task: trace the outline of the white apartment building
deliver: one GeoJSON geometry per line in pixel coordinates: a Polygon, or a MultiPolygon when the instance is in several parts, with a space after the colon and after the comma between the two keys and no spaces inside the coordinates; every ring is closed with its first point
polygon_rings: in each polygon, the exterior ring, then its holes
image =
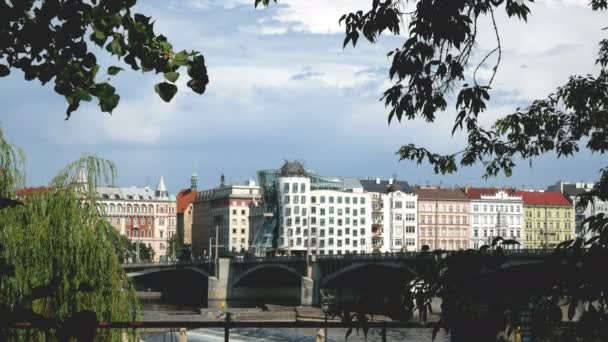
{"type": "Polygon", "coordinates": [[[514,190],[510,189],[480,188],[466,188],[465,191],[470,200],[471,228],[471,248],[477,249],[483,245],[490,244],[495,237],[500,236],[505,239],[510,239],[517,240],[522,245],[508,248],[522,248],[523,244],[523,199],[514,190]]]}
{"type": "Polygon", "coordinates": [[[417,216],[418,196],[412,190],[407,182],[399,181],[393,179],[383,180],[378,178],[374,180],[360,180],[365,192],[370,194],[372,199],[372,237],[373,249],[382,252],[418,251],[418,214],[417,216]]]}
{"type": "Polygon", "coordinates": [[[608,217],[608,202],[600,200],[598,197],[593,196],[593,201],[588,204],[586,208],[576,208],[576,206],[580,201],[579,195],[585,194],[593,189],[595,184],[587,182],[568,183],[566,182],[559,181],[547,188],[548,191],[555,191],[563,193],[571,202],[575,211],[575,219],[576,233],[577,237],[582,237],[587,240],[595,235],[591,232],[588,231],[588,225],[583,226],[583,221],[588,218],[602,213],[608,217]]]}
{"type": "Polygon", "coordinates": [[[323,177],[311,172],[305,171],[301,163],[287,161],[281,170],[263,172],[273,175],[277,201],[276,209],[278,218],[276,221],[278,226],[277,249],[280,253],[293,254],[305,254],[334,255],[356,253],[371,253],[371,196],[363,191],[361,184],[357,179],[340,177],[339,178],[323,177]]]}

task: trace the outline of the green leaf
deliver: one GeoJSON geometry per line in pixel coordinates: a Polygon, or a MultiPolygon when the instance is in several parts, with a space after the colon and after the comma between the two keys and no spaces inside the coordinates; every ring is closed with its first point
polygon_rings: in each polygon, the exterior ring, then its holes
{"type": "Polygon", "coordinates": [[[175,85],[165,82],[160,83],[156,84],[154,88],[157,94],[166,102],[170,102],[171,100],[177,92],[177,88],[175,85]]]}
{"type": "Polygon", "coordinates": [[[177,72],[166,72],[168,73],[164,73],[164,77],[169,81],[173,83],[175,83],[179,77],[181,75],[177,72]]]}
{"type": "Polygon", "coordinates": [[[107,71],[109,75],[115,75],[119,73],[120,71],[125,70],[122,68],[114,66],[110,66],[107,71]]]}
{"type": "Polygon", "coordinates": [[[116,106],[118,105],[120,99],[120,95],[114,94],[103,98],[100,98],[100,106],[102,111],[105,112],[111,113],[116,106]]]}
{"type": "Polygon", "coordinates": [[[115,36],[111,43],[106,47],[106,50],[112,54],[113,55],[123,56],[122,40],[119,38],[115,36]]]}
{"type": "Polygon", "coordinates": [[[81,88],[76,88],[74,91],[73,95],[75,99],[82,101],[90,102],[92,99],[92,98],[88,91],[85,90],[81,88]]]}
{"type": "Polygon", "coordinates": [[[172,64],[173,65],[181,66],[187,64],[189,55],[185,50],[183,50],[176,54],[173,59],[172,64]]]}
{"type": "Polygon", "coordinates": [[[9,75],[10,74],[10,70],[6,65],[0,64],[0,77],[4,77],[9,75]]]}

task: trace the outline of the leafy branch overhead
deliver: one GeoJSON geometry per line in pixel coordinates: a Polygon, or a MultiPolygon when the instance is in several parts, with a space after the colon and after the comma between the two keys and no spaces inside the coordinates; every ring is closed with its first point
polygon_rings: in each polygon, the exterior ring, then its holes
{"type": "MultiPolygon", "coordinates": [[[[95,96],[102,111],[111,113],[121,100],[109,78],[101,78],[97,54],[93,53],[91,44],[98,46],[136,70],[147,72],[163,73],[165,81],[156,85],[155,90],[164,101],[170,101],[177,92],[176,81],[185,67],[188,77],[187,86],[198,94],[203,94],[209,81],[203,55],[195,51],[176,51],[163,35],[155,34],[150,17],[139,14],[132,14],[131,10],[137,0],[89,0],[71,1],[49,0],[30,0],[26,1],[0,1],[0,77],[8,76],[12,69],[23,70],[26,80],[39,80],[43,85],[51,81],[55,83],[54,90],[68,101],[67,118],[77,109],[82,101],[90,102],[95,96]]],[[[109,76],[116,75],[124,69],[111,65],[105,73],[109,76]]]]}
{"type": "MultiPolygon", "coordinates": [[[[438,112],[447,110],[449,95],[456,90],[455,116],[452,134],[463,129],[467,134],[469,143],[460,151],[444,155],[436,154],[412,144],[401,147],[397,154],[403,159],[430,163],[438,174],[456,172],[459,166],[468,166],[480,162],[484,163],[486,176],[495,176],[501,171],[508,175],[512,173],[516,158],[529,159],[554,150],[559,156],[571,155],[579,150],[579,142],[584,139],[590,151],[604,152],[608,146],[607,124],[604,120],[607,94],[608,40],[601,40],[597,63],[602,69],[597,77],[574,77],[547,98],[539,100],[498,121],[491,128],[483,128],[477,119],[485,110],[491,95],[491,87],[502,59],[502,46],[494,12],[504,11],[507,16],[526,21],[531,12],[529,6],[533,0],[466,0],[434,1],[372,0],[372,10],[347,13],[338,20],[345,25],[344,46],[351,44],[355,46],[361,36],[373,44],[384,31],[397,35],[405,31],[406,38],[402,46],[388,53],[391,60],[389,75],[394,84],[384,92],[382,99],[389,110],[387,121],[420,118],[433,123],[438,112]],[[495,48],[481,58],[479,63],[470,65],[478,34],[482,30],[491,30],[495,36],[495,48]],[[488,63],[490,72],[483,81],[478,78],[477,72],[488,63]],[[481,17],[488,17],[490,24],[481,27],[481,17]]],[[[591,10],[605,10],[608,6],[607,0],[590,0],[591,10]]]]}

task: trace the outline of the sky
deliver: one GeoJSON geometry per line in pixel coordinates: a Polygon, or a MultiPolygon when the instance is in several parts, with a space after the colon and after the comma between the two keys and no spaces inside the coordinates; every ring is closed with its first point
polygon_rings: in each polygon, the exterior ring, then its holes
{"type": "MultiPolygon", "coordinates": [[[[192,171],[197,170],[200,188],[216,187],[223,172],[229,184],[254,179],[256,170],[279,168],[285,159],[302,160],[306,167],[324,175],[381,178],[396,177],[414,184],[512,186],[542,189],[560,179],[571,181],[594,181],[606,158],[583,151],[572,158],[562,159],[549,155],[519,165],[512,176],[483,179],[481,166],[464,168],[452,175],[435,175],[430,165],[399,161],[395,153],[401,145],[414,143],[440,153],[450,153],[463,149],[465,138],[462,134],[450,135],[456,112],[452,104],[432,125],[420,120],[387,123],[388,111],[380,100],[383,90],[389,86],[387,53],[401,45],[407,37],[385,35],[374,45],[361,40],[356,48],[342,48],[344,33],[337,21],[342,14],[371,7],[371,0],[283,0],[267,9],[253,9],[253,0],[139,0],[134,11],[153,17],[156,31],[168,37],[176,50],[186,49],[200,51],[205,57],[211,82],[205,94],[197,95],[188,89],[182,79],[177,82],[180,90],[171,103],[165,103],[154,93],[153,85],[162,80],[162,75],[144,75],[136,71],[122,72],[111,79],[121,97],[120,103],[111,115],[101,112],[95,103],[85,104],[65,122],[66,101],[49,87],[24,80],[20,71],[0,80],[0,126],[10,142],[22,148],[26,154],[27,185],[44,185],[65,165],[85,153],[98,155],[114,162],[118,170],[118,185],[154,185],[162,174],[171,192],[188,186],[192,171]]],[[[605,36],[605,13],[596,13],[586,6],[587,0],[540,0],[529,4],[532,11],[527,23],[498,14],[497,19],[504,54],[491,92],[492,100],[480,121],[488,126],[496,119],[550,93],[572,75],[594,73],[598,42],[605,36]]],[[[495,47],[493,32],[487,20],[482,20],[474,61],[495,47]]],[[[105,66],[122,64],[108,56],[101,59],[105,66]]],[[[487,77],[489,70],[488,66],[481,70],[481,77],[487,77]]]]}

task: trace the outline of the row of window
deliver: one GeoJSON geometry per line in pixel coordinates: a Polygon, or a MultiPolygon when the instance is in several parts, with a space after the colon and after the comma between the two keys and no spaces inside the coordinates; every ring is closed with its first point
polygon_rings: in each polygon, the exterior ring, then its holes
{"type": "MultiPolygon", "coordinates": [[[[508,220],[508,224],[513,225],[513,224],[520,225],[521,223],[521,217],[519,216],[500,216],[500,223],[504,225],[506,225],[508,220]]],[[[483,218],[483,224],[490,224],[499,223],[498,220],[498,216],[489,215],[485,215],[481,217],[483,218]]],[[[476,215],[475,215],[473,219],[473,223],[476,224],[480,224],[480,216],[476,215]]]]}
{"type": "MultiPolygon", "coordinates": [[[[507,230],[505,229],[499,230],[501,229],[497,229],[496,231],[498,236],[499,235],[502,237],[520,238],[520,230],[515,230],[511,229],[510,231],[510,235],[507,236],[507,230]]],[[[493,237],[494,235],[494,229],[484,229],[483,231],[482,229],[483,235],[483,237],[493,237]]],[[[479,237],[479,231],[478,229],[474,229],[473,234],[474,237],[479,237]]]]}
{"type": "MultiPolygon", "coordinates": [[[[335,196],[327,196],[327,200],[329,204],[337,203],[338,204],[350,204],[352,199],[352,204],[356,205],[357,204],[365,205],[365,197],[354,197],[344,196],[346,197],[339,196],[333,197],[335,196]]],[[[319,196],[318,200],[319,200],[318,204],[319,203],[323,204],[326,203],[326,196],[319,196]]],[[[317,197],[315,196],[311,196],[311,203],[317,203],[317,197]]]]}
{"type": "MultiPolygon", "coordinates": [[[[519,213],[521,209],[520,210],[521,206],[517,205],[485,205],[481,206],[483,208],[483,212],[488,212],[488,208],[490,212],[494,212],[495,206],[496,208],[496,212],[511,212],[511,213],[515,212],[519,213]]],[[[474,205],[473,207],[473,211],[478,212],[480,207],[480,205],[474,205]]]]}
{"type": "MultiPolygon", "coordinates": [[[[327,221],[325,218],[320,218],[318,221],[316,217],[310,217],[310,224],[317,224],[317,221],[320,226],[326,226],[326,221],[330,225],[338,224],[338,226],[347,225],[357,226],[359,225],[365,225],[366,220],[363,218],[356,219],[352,219],[348,217],[344,219],[344,220],[340,218],[336,219],[333,217],[329,217],[327,221]]],[[[287,227],[292,226],[292,222],[295,225],[302,223],[302,225],[306,226],[308,222],[306,218],[301,218],[297,215],[292,221],[291,217],[284,218],[284,223],[287,227]]]]}
{"type": "MultiPolygon", "coordinates": [[[[407,213],[409,214],[405,214],[405,221],[409,222],[413,222],[416,220],[416,216],[415,214],[411,214],[407,213]]],[[[394,216],[394,220],[397,221],[403,221],[403,215],[401,214],[395,214],[394,216]]]]}
{"type": "MultiPolygon", "coordinates": [[[[551,218],[555,217],[556,218],[560,218],[560,212],[561,211],[557,210],[553,213],[550,209],[546,211],[547,215],[547,218],[551,218]]],[[[566,218],[571,218],[571,210],[566,210],[564,216],[566,218]]],[[[543,211],[545,210],[536,210],[536,217],[539,218],[541,217],[543,211]]],[[[528,217],[532,217],[532,210],[528,210],[525,215],[528,217]]]]}
{"type": "MultiPolygon", "coordinates": [[[[447,228],[443,227],[438,230],[438,237],[459,237],[468,238],[469,236],[467,229],[463,228],[462,229],[458,228],[447,228]]],[[[426,229],[421,227],[420,232],[420,236],[423,237],[425,236],[432,237],[434,233],[435,229],[431,228],[426,229]]]]}
{"type": "MultiPolygon", "coordinates": [[[[468,241],[454,240],[441,240],[437,242],[438,246],[437,249],[452,250],[467,249],[468,247],[468,241]]],[[[434,240],[420,240],[420,245],[423,246],[427,245],[431,249],[435,249],[434,243],[435,244],[434,240]]]]}
{"type": "MultiPolygon", "coordinates": [[[[132,224],[137,225],[153,225],[153,218],[147,217],[149,218],[139,217],[126,217],[125,220],[125,224],[130,225],[132,224]]],[[[175,225],[175,218],[164,219],[166,218],[158,218],[158,225],[163,226],[168,222],[171,225],[175,225]]],[[[121,218],[117,217],[109,217],[108,219],[111,224],[120,224],[121,218]]]]}
{"type": "MultiPolygon", "coordinates": [[[[415,239],[411,238],[406,238],[405,241],[405,245],[408,246],[415,246],[416,244],[416,243],[415,239]]],[[[403,244],[403,239],[398,238],[394,240],[394,245],[397,246],[402,246],[403,244]]]]}
{"type": "MultiPolygon", "coordinates": [[[[246,211],[247,210],[244,209],[240,210],[241,215],[247,215],[246,211]]],[[[232,212],[233,215],[238,215],[238,211],[237,209],[233,209],[232,212]]]]}
{"type": "MultiPolygon", "coordinates": [[[[416,203],[415,201],[406,201],[406,204],[405,208],[408,209],[415,209],[416,203]]],[[[403,208],[403,204],[402,201],[394,201],[393,206],[393,208],[398,209],[399,209],[403,208]]]]}
{"type": "MultiPolygon", "coordinates": [[[[467,224],[468,221],[467,216],[456,216],[448,215],[450,216],[443,215],[442,216],[438,216],[439,222],[437,223],[442,224],[467,224]]],[[[426,223],[433,224],[435,220],[433,215],[427,215],[429,216],[421,215],[420,218],[420,222],[422,223],[426,223]]]]}
{"type": "MultiPolygon", "coordinates": [[[[353,228],[352,231],[350,228],[340,229],[335,229],[331,227],[327,229],[328,235],[334,235],[337,231],[337,236],[342,236],[343,231],[345,235],[349,235],[352,233],[352,237],[357,237],[359,233],[361,236],[365,235],[365,229],[361,228],[358,230],[353,228]]],[[[295,230],[295,234],[298,235],[302,234],[304,236],[308,236],[308,229],[304,228],[296,227],[295,230]]],[[[322,227],[318,232],[320,237],[324,237],[326,230],[322,227]]],[[[317,228],[313,227],[310,230],[312,236],[316,236],[317,232],[317,228]]],[[[293,236],[294,232],[294,228],[290,228],[286,231],[288,231],[288,236],[293,236]]],[[[281,230],[280,233],[283,234],[284,230],[281,230]]]]}
{"type": "MultiPolygon", "coordinates": [[[[549,229],[559,229],[563,227],[565,229],[571,229],[572,227],[570,222],[565,222],[562,227],[559,221],[555,222],[549,222],[549,229]]],[[[539,229],[548,227],[546,222],[542,222],[542,228],[541,226],[541,222],[537,222],[536,224],[536,228],[539,229]]],[[[526,228],[530,229],[534,227],[532,222],[526,222],[526,228]]]]}
{"type": "MultiPolygon", "coordinates": [[[[248,223],[248,218],[244,218],[246,219],[241,219],[240,221],[241,225],[247,225],[248,223]]],[[[238,222],[238,220],[236,219],[232,219],[231,221],[232,225],[236,225],[238,222]]]]}
{"type": "MultiPolygon", "coordinates": [[[[147,213],[154,214],[154,205],[134,205],[128,204],[123,206],[122,204],[114,205],[116,204],[103,204],[103,209],[105,213],[147,213]]],[[[174,206],[168,207],[165,205],[157,205],[157,213],[164,214],[175,214],[175,210],[174,206]]]]}
{"type": "MultiPolygon", "coordinates": [[[[326,246],[335,246],[340,247],[344,246],[361,247],[365,246],[365,238],[358,239],[354,239],[348,238],[340,239],[328,238],[327,240],[323,239],[318,239],[319,248],[323,248],[326,246]]],[[[308,239],[304,239],[299,237],[295,239],[289,239],[289,247],[308,247],[308,239]]],[[[310,238],[310,247],[316,247],[317,242],[317,238],[310,238]]],[[[278,244],[282,245],[285,241],[281,238],[278,244]]]]}
{"type": "Polygon", "coordinates": [[[545,235],[541,234],[533,235],[535,234],[526,234],[526,238],[528,242],[534,241],[533,237],[536,237],[536,240],[541,241],[566,241],[571,239],[571,234],[564,234],[564,238],[562,239],[560,235],[561,234],[549,234],[545,235]]]}
{"type": "MultiPolygon", "coordinates": [[[[293,193],[297,193],[298,191],[298,189],[301,193],[305,193],[306,191],[306,183],[291,183],[291,192],[293,193]]],[[[283,193],[289,193],[290,191],[290,183],[284,183],[283,186],[283,193]]]]}
{"type": "Polygon", "coordinates": [[[467,205],[448,205],[450,206],[442,205],[433,205],[429,204],[427,205],[421,204],[419,207],[419,211],[422,211],[431,212],[435,211],[435,207],[437,207],[437,211],[440,212],[445,212],[466,213],[467,211],[467,205]]]}

